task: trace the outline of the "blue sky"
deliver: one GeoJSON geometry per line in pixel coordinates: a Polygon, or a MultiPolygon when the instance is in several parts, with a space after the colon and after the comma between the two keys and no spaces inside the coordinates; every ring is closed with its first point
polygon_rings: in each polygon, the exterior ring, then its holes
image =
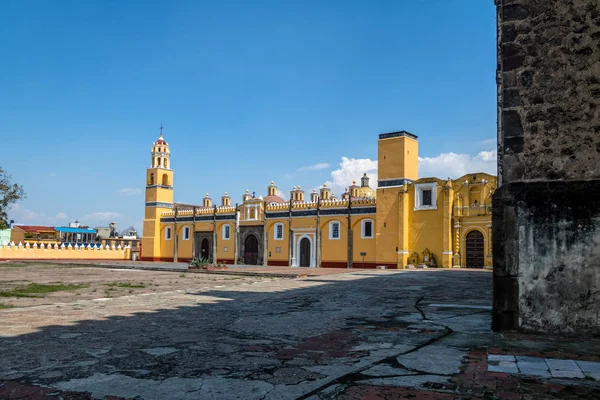
{"type": "Polygon", "coordinates": [[[176,201],[198,203],[207,191],[217,200],[227,190],[237,202],[246,188],[263,195],[272,179],[285,194],[295,185],[311,190],[328,180],[338,192],[365,171],[376,174],[377,134],[405,129],[419,136],[422,175],[456,176],[473,169],[495,173],[493,154],[496,125],[495,52],[495,12],[493,2],[477,0],[369,1],[124,1],[34,1],[2,2],[0,16],[0,45],[3,61],[0,65],[0,113],[3,147],[0,163],[29,194],[10,214],[17,222],[61,225],[77,218],[90,225],[105,224],[114,218],[122,229],[131,224],[141,229],[145,169],[149,163],[150,145],[158,136],[161,119],[172,153],[176,201]]]}

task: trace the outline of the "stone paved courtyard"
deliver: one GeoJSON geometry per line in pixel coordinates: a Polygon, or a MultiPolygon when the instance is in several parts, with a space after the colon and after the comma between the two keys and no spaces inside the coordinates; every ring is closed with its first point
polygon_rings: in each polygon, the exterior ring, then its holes
{"type": "MultiPolygon", "coordinates": [[[[0,299],[7,308],[0,309],[0,399],[111,399],[122,398],[153,399],[473,399],[600,399],[600,386],[592,376],[580,379],[524,375],[493,371],[500,361],[537,359],[600,362],[600,341],[520,335],[497,335],[490,332],[491,274],[487,271],[444,270],[402,271],[383,270],[359,271],[303,278],[221,275],[66,266],[4,264],[0,266],[0,292],[29,282],[77,284],[82,288],[34,297],[0,299]]],[[[544,361],[550,369],[561,361],[544,361]]]]}

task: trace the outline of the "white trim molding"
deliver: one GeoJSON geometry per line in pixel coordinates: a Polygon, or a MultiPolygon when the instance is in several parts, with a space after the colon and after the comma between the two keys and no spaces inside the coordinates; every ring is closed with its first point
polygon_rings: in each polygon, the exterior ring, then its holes
{"type": "Polygon", "coordinates": [[[339,221],[335,220],[329,222],[329,240],[340,240],[341,234],[341,224],[339,221]],[[333,234],[333,225],[336,224],[337,224],[337,237],[334,237],[333,234]]]}
{"type": "Polygon", "coordinates": [[[230,240],[231,236],[231,225],[229,224],[224,224],[222,227],[222,239],[225,240],[230,240]],[[227,228],[229,228],[229,232],[228,232],[227,231],[227,228]],[[229,234],[227,235],[226,235],[226,231],[227,233],[229,234]]]}
{"type": "Polygon", "coordinates": [[[374,230],[375,226],[374,224],[374,220],[369,218],[365,218],[361,220],[361,239],[372,239],[375,237],[374,230]],[[365,226],[366,222],[370,222],[371,224],[371,235],[369,236],[365,236],[365,226]]]}
{"type": "Polygon", "coordinates": [[[427,183],[415,184],[415,204],[414,211],[425,210],[437,210],[437,182],[427,183]],[[426,190],[431,190],[431,205],[423,205],[423,192],[426,190]]]}
{"type": "Polygon", "coordinates": [[[399,254],[409,254],[409,251],[404,250],[400,250],[396,253],[399,254]]]}
{"type": "Polygon", "coordinates": [[[442,254],[445,255],[453,255],[453,251],[443,251],[442,254]]]}
{"type": "Polygon", "coordinates": [[[293,251],[292,258],[292,267],[299,267],[300,261],[300,244],[303,238],[307,238],[310,243],[310,263],[309,268],[316,268],[316,257],[315,246],[314,233],[306,233],[298,234],[294,233],[292,251],[293,251]]]}
{"type": "Polygon", "coordinates": [[[275,223],[274,226],[274,235],[273,233],[274,240],[283,240],[284,238],[284,224],[282,223],[275,223]],[[279,238],[278,235],[278,228],[281,228],[281,235],[279,238]]]}

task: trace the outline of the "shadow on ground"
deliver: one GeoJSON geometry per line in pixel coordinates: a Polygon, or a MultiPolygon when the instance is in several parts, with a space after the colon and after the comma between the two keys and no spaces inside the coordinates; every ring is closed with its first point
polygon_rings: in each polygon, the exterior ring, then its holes
{"type": "MultiPolygon", "coordinates": [[[[296,399],[361,398],[382,395],[374,398],[401,398],[400,390],[432,393],[430,397],[465,395],[482,398],[493,388],[469,385],[478,375],[463,379],[469,372],[475,349],[513,349],[516,341],[490,332],[491,273],[455,271],[425,271],[389,272],[378,274],[360,272],[324,278],[294,279],[260,279],[233,287],[222,284],[209,289],[193,289],[0,311],[0,335],[15,334],[0,339],[0,398],[28,398],[22,395],[38,389],[37,398],[79,398],[204,399],[296,399]],[[30,333],[14,334],[26,330],[36,330],[30,333]]],[[[581,343],[532,340],[531,352],[566,351],[576,354],[600,354],[598,342],[581,343]]],[[[538,398],[564,398],[566,391],[546,392],[538,398]]],[[[588,388],[578,398],[600,393],[588,388]]],[[[524,389],[518,385],[512,392],[522,395],[524,389]]],[[[499,382],[505,377],[491,375],[499,382]]]]}

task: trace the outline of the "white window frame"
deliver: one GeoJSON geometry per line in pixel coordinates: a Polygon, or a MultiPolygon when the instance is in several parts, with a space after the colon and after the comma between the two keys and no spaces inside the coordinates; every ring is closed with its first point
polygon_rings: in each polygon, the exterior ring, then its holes
{"type": "Polygon", "coordinates": [[[167,226],[165,230],[165,240],[171,240],[172,238],[172,230],[170,226],[167,226]]]}
{"type": "Polygon", "coordinates": [[[282,223],[276,223],[274,226],[274,240],[283,240],[284,238],[284,224],[282,223]],[[278,231],[278,227],[281,227],[281,237],[278,237],[277,235],[278,231]]]}
{"type": "Polygon", "coordinates": [[[373,239],[375,235],[374,230],[375,229],[374,220],[369,218],[368,218],[361,220],[361,238],[364,239],[373,239]],[[368,222],[372,223],[371,224],[371,236],[365,236],[365,224],[368,222]]]}
{"type": "Polygon", "coordinates": [[[225,240],[230,240],[231,236],[231,225],[229,224],[224,224],[222,227],[222,239],[225,240]],[[227,230],[227,226],[229,229],[229,236],[228,238],[226,234],[227,230]]]}
{"type": "Polygon", "coordinates": [[[437,185],[435,181],[431,183],[427,183],[415,184],[415,204],[414,211],[427,210],[437,210],[437,185]],[[432,204],[430,205],[422,205],[423,197],[423,190],[431,190],[431,194],[432,204]]]}
{"type": "Polygon", "coordinates": [[[190,227],[188,226],[184,226],[183,228],[182,235],[182,239],[185,240],[189,240],[190,238],[190,227]],[[186,234],[187,232],[187,236],[186,234]]]}
{"type": "Polygon", "coordinates": [[[340,222],[336,220],[337,221],[330,221],[329,224],[329,239],[332,240],[340,240],[341,234],[341,224],[340,222]],[[336,224],[338,225],[338,237],[333,237],[333,225],[336,224]]]}
{"type": "Polygon", "coordinates": [[[251,221],[255,221],[259,220],[259,208],[258,204],[251,204],[246,206],[246,220],[251,221]],[[255,214],[253,219],[251,216],[252,212],[252,211],[253,209],[255,214]]]}

